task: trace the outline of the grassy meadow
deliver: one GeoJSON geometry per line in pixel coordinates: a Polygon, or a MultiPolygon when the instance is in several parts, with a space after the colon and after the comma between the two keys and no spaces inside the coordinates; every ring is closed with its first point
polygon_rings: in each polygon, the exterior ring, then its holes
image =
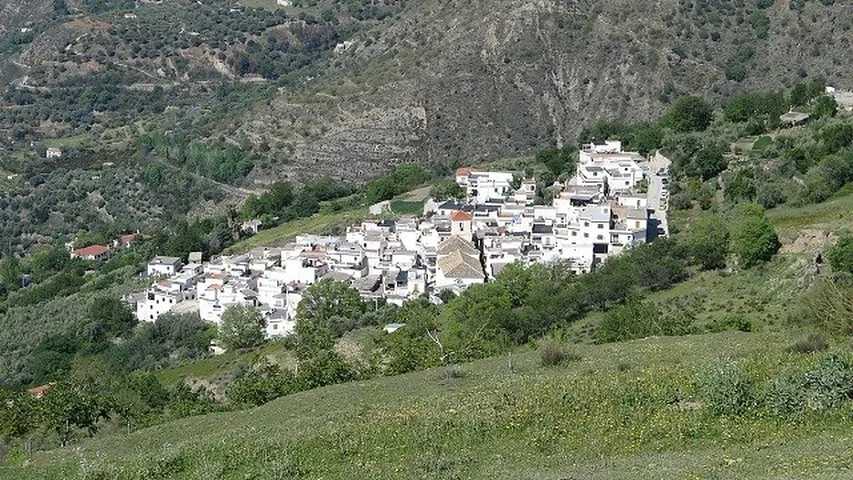
{"type": "Polygon", "coordinates": [[[788,353],[789,334],[728,332],[710,335],[648,339],[620,344],[571,347],[580,359],[555,367],[543,367],[537,352],[527,351],[465,365],[450,378],[440,369],[334,386],[284,397],[256,409],[187,419],[120,436],[85,441],[75,447],[36,454],[23,465],[0,467],[0,478],[129,479],[289,478],[346,479],[355,478],[526,479],[634,479],[643,474],[652,478],[845,478],[853,461],[853,409],[849,402],[842,409],[781,420],[759,409],[738,416],[712,415],[704,408],[697,392],[697,379],[708,366],[727,358],[737,359],[755,382],[763,382],[782,371],[805,368],[817,362],[817,355],[788,353]]]}

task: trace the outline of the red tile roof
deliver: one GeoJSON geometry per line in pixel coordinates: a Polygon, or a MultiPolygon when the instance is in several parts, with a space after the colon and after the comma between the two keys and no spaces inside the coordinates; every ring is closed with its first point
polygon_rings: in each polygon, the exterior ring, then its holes
{"type": "Polygon", "coordinates": [[[470,221],[473,219],[473,215],[469,213],[461,211],[454,211],[451,215],[451,220],[454,221],[470,221]]]}
{"type": "Polygon", "coordinates": [[[469,176],[472,170],[470,167],[461,167],[456,170],[456,176],[469,176]]]}
{"type": "Polygon", "coordinates": [[[123,245],[126,245],[132,242],[137,239],[137,234],[133,233],[129,234],[119,235],[119,243],[123,245]]]}
{"type": "Polygon", "coordinates": [[[54,385],[54,383],[47,384],[28,389],[27,392],[28,393],[35,398],[39,399],[44,397],[47,393],[54,385]]]}
{"type": "Polygon", "coordinates": [[[74,254],[79,257],[87,257],[91,256],[96,257],[104,254],[110,251],[108,247],[101,245],[94,245],[75,250],[74,254]]]}

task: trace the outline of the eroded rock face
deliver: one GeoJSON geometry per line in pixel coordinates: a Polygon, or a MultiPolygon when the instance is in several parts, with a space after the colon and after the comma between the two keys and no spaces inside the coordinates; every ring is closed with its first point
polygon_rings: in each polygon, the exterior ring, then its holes
{"type": "Polygon", "coordinates": [[[843,27],[832,26],[832,18],[843,24],[853,17],[853,5],[807,5],[807,12],[795,12],[782,5],[764,11],[771,22],[768,37],[759,40],[743,11],[719,18],[719,13],[695,12],[674,0],[639,2],[633,0],[583,1],[542,0],[426,1],[413,4],[388,27],[355,37],[347,48],[335,53],[329,69],[301,92],[283,91],[275,101],[250,113],[238,130],[246,136],[272,145],[272,166],[256,175],[323,176],[365,179],[399,162],[463,163],[528,152],[546,145],[574,142],[581,128],[598,119],[647,120],[659,115],[671,98],[689,93],[715,98],[744,89],[781,87],[799,80],[804,73],[824,75],[833,83],[851,81],[851,62],[839,60],[849,55],[849,40],[843,27]],[[743,55],[744,44],[752,49],[746,78],[738,82],[727,78],[726,68],[743,55]]]}

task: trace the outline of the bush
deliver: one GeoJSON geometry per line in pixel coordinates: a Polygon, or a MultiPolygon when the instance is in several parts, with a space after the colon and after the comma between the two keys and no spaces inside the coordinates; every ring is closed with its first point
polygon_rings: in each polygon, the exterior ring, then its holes
{"type": "Polygon", "coordinates": [[[771,412],[779,416],[801,415],[809,411],[817,412],[839,407],[853,398],[853,366],[848,358],[835,354],[829,354],[824,357],[812,368],[802,373],[791,374],[774,379],[768,387],[764,395],[764,402],[771,412]]]}
{"type": "Polygon", "coordinates": [[[253,367],[241,373],[228,387],[226,394],[229,401],[235,404],[258,406],[298,390],[299,386],[294,375],[289,372],[283,372],[276,364],[264,363],[258,366],[253,367]]]}
{"type": "Polygon", "coordinates": [[[751,321],[741,316],[733,315],[728,315],[716,319],[708,325],[707,330],[714,333],[731,330],[735,330],[743,332],[751,332],[753,327],[751,321]]]}
{"type": "Polygon", "coordinates": [[[834,271],[839,272],[853,273],[853,236],[849,235],[844,235],[827,253],[827,258],[834,271]]]}
{"type": "Polygon", "coordinates": [[[822,335],[816,334],[810,334],[810,335],[799,340],[789,347],[788,346],[788,351],[793,353],[806,354],[825,351],[829,346],[827,340],[822,335]]]}
{"type": "Polygon", "coordinates": [[[811,326],[831,336],[847,336],[853,334],[853,284],[848,280],[842,278],[833,280],[829,279],[820,281],[810,288],[803,298],[800,306],[795,313],[797,322],[811,326]]]}
{"type": "Polygon", "coordinates": [[[636,298],[631,298],[624,304],[614,308],[607,312],[596,330],[596,339],[599,343],[618,342],[653,336],[685,335],[692,332],[691,320],[689,316],[670,314],[662,314],[654,303],[636,298]]]}
{"type": "Polygon", "coordinates": [[[560,365],[568,362],[580,360],[580,356],[571,352],[562,344],[554,340],[547,340],[539,347],[539,352],[542,365],[547,367],[560,365]]]}
{"type": "Polygon", "coordinates": [[[713,109],[704,99],[694,96],[686,96],[678,99],[672,106],[665,116],[664,123],[677,132],[705,131],[713,119],[713,109]]]}
{"type": "Polygon", "coordinates": [[[752,409],[756,403],[756,399],[754,382],[741,365],[731,360],[721,360],[699,374],[697,383],[699,394],[710,412],[716,415],[740,415],[752,409]]]}
{"type": "Polygon", "coordinates": [[[781,246],[774,228],[765,217],[761,207],[755,204],[753,209],[749,206],[742,208],[738,218],[734,222],[731,234],[731,249],[739,258],[741,265],[745,268],[749,268],[769,260],[774,256],[781,246]]]}
{"type": "Polygon", "coordinates": [[[705,270],[711,270],[725,267],[729,244],[729,233],[725,222],[719,217],[715,215],[707,215],[696,221],[687,232],[686,241],[686,247],[694,262],[698,264],[705,270]]]}

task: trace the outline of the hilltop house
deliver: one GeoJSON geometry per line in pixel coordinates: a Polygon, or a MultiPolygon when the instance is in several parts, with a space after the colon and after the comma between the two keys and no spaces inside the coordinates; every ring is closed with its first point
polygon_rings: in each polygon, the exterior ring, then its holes
{"type": "Polygon", "coordinates": [[[70,255],[71,258],[79,258],[90,261],[100,261],[108,259],[111,255],[111,251],[109,247],[102,245],[93,245],[78,249],[73,250],[70,255]]]}

